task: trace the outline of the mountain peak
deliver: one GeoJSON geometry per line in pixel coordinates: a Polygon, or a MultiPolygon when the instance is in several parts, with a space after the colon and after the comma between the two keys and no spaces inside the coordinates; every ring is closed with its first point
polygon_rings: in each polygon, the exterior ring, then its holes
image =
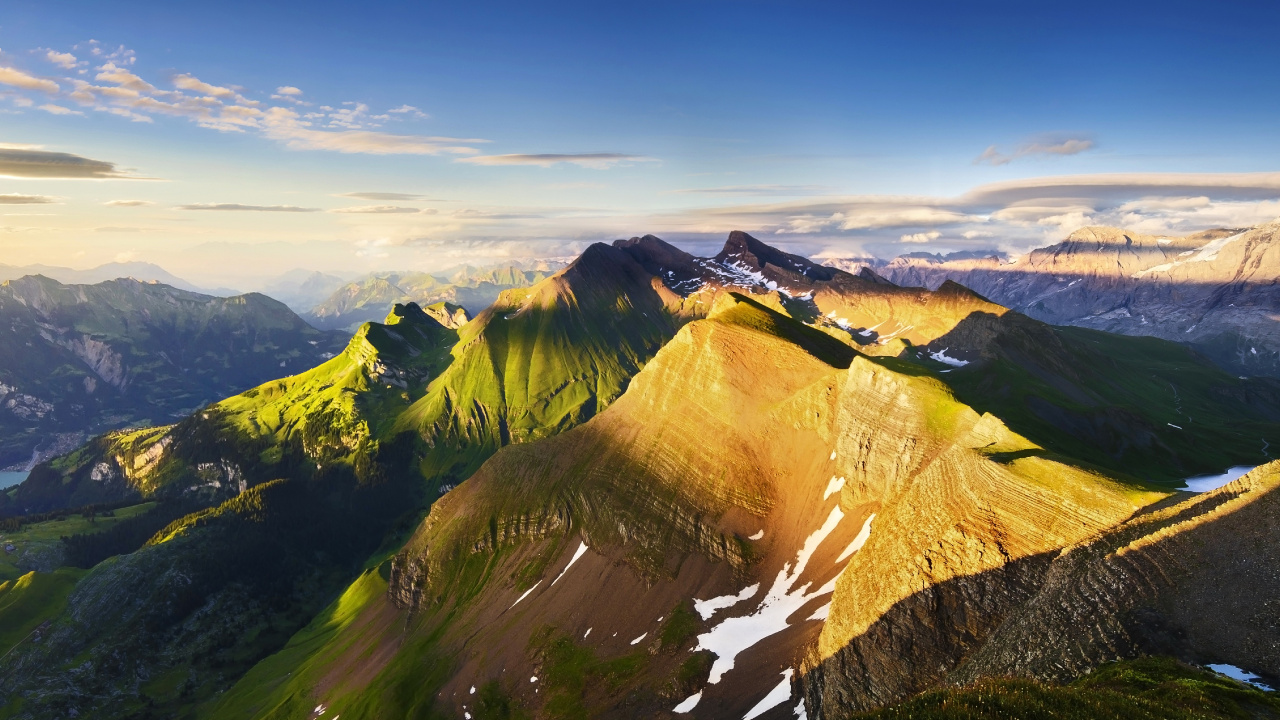
{"type": "Polygon", "coordinates": [[[783,252],[761,241],[742,231],[732,231],[723,248],[714,258],[717,262],[738,265],[755,272],[762,271],[766,265],[772,265],[780,269],[796,273],[813,280],[830,280],[835,274],[834,270],[814,263],[804,257],[783,252]]]}

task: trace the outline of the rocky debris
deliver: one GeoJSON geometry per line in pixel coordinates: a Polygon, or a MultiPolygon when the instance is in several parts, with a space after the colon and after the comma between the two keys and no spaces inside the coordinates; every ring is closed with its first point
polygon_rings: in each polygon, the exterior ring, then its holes
{"type": "Polygon", "coordinates": [[[53,404],[32,395],[20,392],[13,386],[0,382],[0,405],[16,416],[25,420],[40,420],[53,413],[55,408],[53,404]]]}

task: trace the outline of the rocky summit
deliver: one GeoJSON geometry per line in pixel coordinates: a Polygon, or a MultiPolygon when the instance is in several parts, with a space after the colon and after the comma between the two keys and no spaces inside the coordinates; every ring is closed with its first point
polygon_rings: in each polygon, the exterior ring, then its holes
{"type": "Polygon", "coordinates": [[[363,322],[336,355],[163,422],[114,430],[44,463],[5,497],[19,512],[3,528],[17,552],[0,587],[0,624],[13,647],[0,661],[0,718],[500,718],[1277,717],[1280,699],[1211,670],[1245,673],[1263,685],[1280,679],[1278,585],[1280,382],[1263,373],[1227,371],[1194,331],[1172,340],[1069,319],[1069,297],[1106,307],[1105,292],[1129,294],[1129,317],[1156,319],[1157,298],[1222,325],[1267,301],[1260,268],[1220,309],[1186,278],[1216,277],[1218,262],[1262,268],[1273,226],[1154,239],[1093,228],[1017,262],[903,259],[852,274],[732,232],[718,254],[699,258],[651,235],[592,245],[563,269],[507,287],[473,317],[458,305],[397,302],[380,322],[363,322]],[[1035,287],[1039,300],[1009,308],[997,293],[1035,287]],[[57,544],[46,539],[59,522],[77,525],[57,544]],[[1192,481],[1235,468],[1234,481],[1192,481]],[[28,572],[38,549],[49,572],[28,572]]]}

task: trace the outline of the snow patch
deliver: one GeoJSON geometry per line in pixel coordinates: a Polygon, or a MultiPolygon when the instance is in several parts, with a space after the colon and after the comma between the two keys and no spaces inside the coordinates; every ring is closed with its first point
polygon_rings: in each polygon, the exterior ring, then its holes
{"type": "Polygon", "coordinates": [[[830,481],[824,492],[823,499],[826,500],[832,495],[840,491],[845,486],[845,478],[833,476],[830,481]]]}
{"type": "Polygon", "coordinates": [[[673,712],[682,714],[691,712],[697,705],[701,698],[702,692],[700,691],[686,699],[673,708],[673,712]]]}
{"type": "Polygon", "coordinates": [[[753,541],[762,539],[764,536],[764,531],[765,530],[761,529],[754,534],[748,537],[748,539],[753,541]]]}
{"type": "Polygon", "coordinates": [[[797,720],[807,720],[807,714],[806,712],[803,698],[801,698],[798,704],[794,710],[797,720]]]}
{"type": "Polygon", "coordinates": [[[845,549],[836,560],[837,564],[841,563],[861,549],[869,537],[871,530],[872,522],[876,515],[873,513],[868,516],[855,539],[845,549]]]}
{"type": "Polygon", "coordinates": [[[641,642],[647,635],[647,632],[631,641],[630,645],[634,646],[641,642]]]}
{"type": "Polygon", "coordinates": [[[593,628],[588,628],[588,629],[584,634],[583,638],[585,639],[588,635],[589,636],[593,628]]]}
{"type": "Polygon", "coordinates": [[[787,618],[813,599],[834,591],[839,574],[814,592],[808,593],[810,582],[792,590],[813,554],[821,544],[834,530],[844,515],[838,506],[833,508],[823,525],[807,538],[797,555],[794,567],[789,562],[780,570],[768,592],[754,612],[750,615],[726,618],[706,633],[699,635],[696,650],[711,650],[717,657],[712,666],[708,683],[717,684],[725,673],[732,669],[737,655],[765,639],[788,628],[787,618]]]}
{"type": "Polygon", "coordinates": [[[469,694],[475,694],[476,691],[476,687],[475,686],[471,686],[469,692],[469,694]]]}
{"type": "Polygon", "coordinates": [[[967,361],[947,356],[946,353],[949,347],[936,352],[929,352],[929,356],[936,361],[956,367],[962,367],[970,363],[967,361]]]}
{"type": "Polygon", "coordinates": [[[709,619],[719,610],[747,600],[754,596],[759,590],[760,584],[756,583],[745,588],[736,595],[720,596],[705,600],[693,600],[696,612],[705,620],[709,619]]]}
{"type": "Polygon", "coordinates": [[[527,590],[512,604],[511,608],[513,608],[520,602],[524,599],[537,588],[541,581],[539,580],[535,585],[531,587],[527,590]]]}
{"type": "Polygon", "coordinates": [[[579,547],[575,552],[572,558],[562,571],[551,584],[553,587],[564,575],[573,564],[585,554],[588,549],[585,542],[581,542],[579,547]]]}
{"type": "Polygon", "coordinates": [[[789,668],[782,673],[784,679],[776,686],[744,716],[742,720],[752,720],[779,705],[789,700],[791,696],[791,679],[794,673],[793,669],[789,668]]]}

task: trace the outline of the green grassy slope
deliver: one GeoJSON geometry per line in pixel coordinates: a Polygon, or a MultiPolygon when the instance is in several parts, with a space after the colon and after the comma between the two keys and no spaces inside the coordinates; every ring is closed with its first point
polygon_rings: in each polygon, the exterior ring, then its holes
{"type": "Polygon", "coordinates": [[[453,363],[398,422],[398,428],[416,428],[433,450],[425,459],[424,473],[444,475],[451,484],[463,480],[496,449],[511,442],[530,442],[579,424],[605,408],[624,391],[628,381],[674,333],[679,323],[668,314],[647,273],[628,255],[607,245],[593,245],[567,269],[528,290],[507,290],[499,301],[462,328],[453,363]]]}
{"type": "MultiPolygon", "coordinates": [[[[1052,328],[1010,313],[1009,329],[995,340],[992,360],[952,370],[938,376],[952,386],[961,401],[1001,417],[1014,430],[1046,448],[1115,472],[1177,488],[1185,477],[1221,471],[1232,465],[1258,465],[1271,459],[1267,449],[1280,446],[1280,382],[1263,378],[1244,379],[1233,377],[1185,346],[1152,338],[1120,336],[1078,328],[1052,328]]],[[[943,337],[935,345],[951,342],[943,337]]]]}
{"type": "Polygon", "coordinates": [[[1209,671],[1182,664],[1170,658],[1155,657],[1104,665],[1093,673],[1071,684],[1059,686],[1024,680],[994,679],[963,688],[929,691],[903,703],[872,712],[842,716],[836,708],[826,714],[833,720],[1060,720],[1204,720],[1233,718],[1280,719],[1280,693],[1265,692],[1209,671]]]}

